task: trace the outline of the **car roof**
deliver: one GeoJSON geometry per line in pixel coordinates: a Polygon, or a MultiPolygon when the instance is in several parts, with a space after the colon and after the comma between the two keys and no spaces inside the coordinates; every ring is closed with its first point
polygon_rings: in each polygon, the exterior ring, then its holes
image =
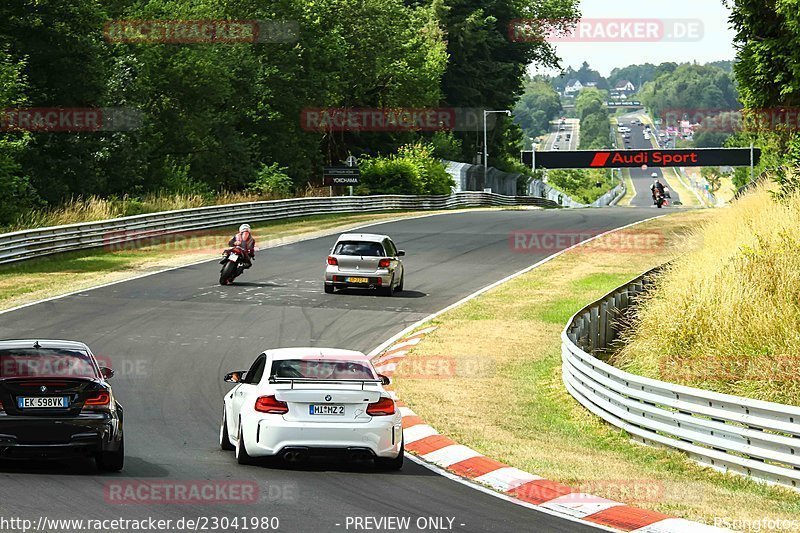
{"type": "Polygon", "coordinates": [[[33,348],[35,343],[38,343],[40,347],[45,348],[77,349],[81,350],[90,351],[88,347],[85,343],[74,341],[47,339],[12,339],[8,340],[0,340],[0,349],[10,349],[33,348]]]}
{"type": "Polygon", "coordinates": [[[347,359],[358,360],[364,360],[368,359],[366,355],[358,351],[332,348],[316,347],[295,347],[289,348],[270,349],[263,352],[265,354],[272,357],[273,360],[281,360],[305,358],[340,360],[347,359]]]}
{"type": "Polygon", "coordinates": [[[379,243],[386,239],[390,238],[386,235],[375,234],[365,233],[346,233],[339,236],[336,242],[348,240],[356,241],[377,242],[379,243]]]}

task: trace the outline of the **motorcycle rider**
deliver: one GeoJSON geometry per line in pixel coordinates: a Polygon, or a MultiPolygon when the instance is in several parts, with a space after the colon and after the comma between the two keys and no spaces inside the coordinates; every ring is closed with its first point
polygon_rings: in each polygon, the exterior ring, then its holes
{"type": "MultiPolygon", "coordinates": [[[[246,223],[240,225],[238,233],[231,238],[228,243],[228,247],[239,246],[247,253],[243,256],[244,268],[247,269],[252,266],[252,262],[255,258],[255,248],[256,242],[252,234],[250,225],[246,223]]],[[[224,264],[226,260],[224,257],[220,264],[224,264]]]]}
{"type": "Polygon", "coordinates": [[[654,181],[650,188],[653,200],[656,201],[658,195],[664,197],[665,189],[664,185],[660,181],[656,173],[652,174],[654,181]]]}

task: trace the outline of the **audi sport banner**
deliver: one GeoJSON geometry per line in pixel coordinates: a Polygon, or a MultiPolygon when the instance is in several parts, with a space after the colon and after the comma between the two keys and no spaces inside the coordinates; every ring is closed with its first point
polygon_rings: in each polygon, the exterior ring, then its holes
{"type": "MultiPolygon", "coordinates": [[[[750,166],[751,152],[749,148],[705,148],[703,149],[682,149],[660,150],[656,149],[630,150],[608,150],[554,151],[536,152],[536,167],[552,169],[583,168],[630,168],[646,166],[651,167],[676,167],[681,166],[690,167],[713,166],[750,166]]],[[[532,165],[531,152],[522,152],[522,163],[528,166],[532,165]]],[[[760,157],[760,149],[753,149],[753,164],[758,164],[760,157]]]]}

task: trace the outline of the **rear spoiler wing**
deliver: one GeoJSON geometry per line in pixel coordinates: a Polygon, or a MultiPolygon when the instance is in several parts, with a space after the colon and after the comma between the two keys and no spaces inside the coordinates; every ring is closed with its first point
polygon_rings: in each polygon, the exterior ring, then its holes
{"type": "Polygon", "coordinates": [[[341,384],[361,384],[361,389],[364,390],[364,384],[381,384],[383,383],[381,379],[327,379],[305,378],[288,378],[273,376],[269,376],[269,383],[290,383],[292,390],[295,383],[304,384],[328,384],[332,383],[341,384]]]}

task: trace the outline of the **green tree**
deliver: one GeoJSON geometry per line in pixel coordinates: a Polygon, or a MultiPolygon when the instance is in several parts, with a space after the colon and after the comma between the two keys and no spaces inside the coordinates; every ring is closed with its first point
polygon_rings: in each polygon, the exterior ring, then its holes
{"type": "MultiPolygon", "coordinates": [[[[512,109],[522,92],[524,76],[529,65],[533,63],[543,67],[558,68],[558,59],[553,46],[544,39],[510,39],[510,24],[518,18],[533,21],[556,21],[554,25],[546,22],[537,34],[552,29],[558,31],[573,24],[578,18],[577,0],[555,0],[544,2],[518,2],[514,0],[498,0],[489,4],[482,0],[442,0],[431,3],[437,8],[441,26],[447,36],[447,68],[442,81],[444,104],[456,107],[484,109],[512,109]]],[[[508,157],[517,158],[522,132],[520,128],[508,128],[509,120],[503,116],[497,116],[498,126],[491,131],[488,143],[495,148],[508,131],[516,134],[513,142],[501,144],[501,150],[492,149],[490,164],[495,166],[508,157]]],[[[480,149],[483,137],[473,132],[458,133],[463,142],[464,160],[471,160],[480,149]]]]}
{"type": "MultiPolygon", "coordinates": [[[[760,2],[753,0],[723,0],[731,10],[730,22],[736,33],[733,41],[737,47],[737,59],[733,68],[738,85],[741,100],[746,112],[764,110],[771,113],[780,108],[797,108],[800,104],[800,12],[796,1],[760,2]]],[[[746,146],[753,142],[762,149],[762,159],[757,168],[757,172],[787,164],[797,165],[800,161],[800,137],[794,127],[777,124],[769,129],[746,130],[730,139],[729,144],[733,146],[746,146]]],[[[797,181],[780,178],[784,171],[778,171],[776,177],[785,194],[791,191],[797,181]]],[[[738,186],[749,180],[749,174],[738,168],[734,179],[738,186]]]]}
{"type": "MultiPolygon", "coordinates": [[[[38,195],[23,172],[21,161],[30,141],[30,135],[23,132],[7,131],[0,138],[0,226],[9,224],[14,221],[21,212],[39,203],[38,195]]],[[[17,107],[24,105],[26,101],[25,93],[26,83],[23,75],[24,61],[13,62],[8,52],[0,48],[0,109],[5,109],[17,107]]]]}
{"type": "Polygon", "coordinates": [[[610,129],[609,114],[605,104],[607,100],[607,93],[595,88],[581,90],[576,99],[576,111],[580,120],[580,149],[598,149],[608,147],[610,142],[610,129]]]}
{"type": "Polygon", "coordinates": [[[514,108],[514,122],[520,126],[526,137],[536,137],[549,131],[549,122],[562,112],[562,105],[558,94],[549,82],[541,78],[528,78],[525,83],[524,91],[514,108]]]}
{"type": "MultiPolygon", "coordinates": [[[[737,100],[737,92],[732,77],[720,68],[693,64],[682,64],[673,70],[662,73],[653,81],[645,84],[639,94],[640,99],[650,110],[653,115],[658,117],[668,114],[688,112],[694,114],[715,112],[738,109],[740,105],[737,100]]],[[[659,70],[667,64],[661,64],[659,70]]]]}

